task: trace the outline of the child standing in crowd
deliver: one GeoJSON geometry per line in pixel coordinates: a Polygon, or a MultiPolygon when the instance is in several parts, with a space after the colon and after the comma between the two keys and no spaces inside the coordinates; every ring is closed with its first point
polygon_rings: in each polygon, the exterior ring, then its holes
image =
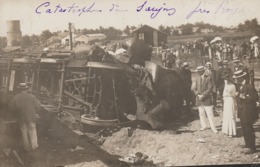
{"type": "Polygon", "coordinates": [[[235,97],[236,92],[236,88],[233,80],[229,78],[225,79],[225,85],[223,93],[223,99],[224,103],[223,110],[223,119],[222,128],[222,132],[230,137],[235,136],[236,136],[236,120],[237,106],[235,97]]]}

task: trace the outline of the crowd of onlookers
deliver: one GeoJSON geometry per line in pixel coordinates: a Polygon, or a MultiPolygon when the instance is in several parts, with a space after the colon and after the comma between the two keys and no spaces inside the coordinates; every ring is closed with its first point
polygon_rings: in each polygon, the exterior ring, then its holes
{"type": "MultiPolygon", "coordinates": [[[[228,67],[228,62],[224,60],[223,65],[219,61],[219,67],[218,71],[214,71],[210,62],[206,62],[206,67],[202,66],[198,66],[196,70],[198,74],[192,87],[192,91],[193,91],[196,97],[196,105],[198,108],[201,126],[202,131],[206,129],[207,125],[207,118],[213,133],[219,133],[215,126],[214,119],[214,109],[216,106],[217,92],[219,92],[220,98],[222,101],[222,109],[223,113],[222,118],[222,132],[230,137],[233,137],[237,135],[237,124],[236,118],[238,117],[240,120],[242,130],[245,142],[245,153],[248,154],[254,153],[256,150],[255,141],[255,137],[253,125],[257,120],[259,116],[256,103],[259,99],[259,97],[251,78],[245,67],[241,67],[236,63],[233,69],[228,67]]],[[[235,60],[232,62],[239,62],[239,60],[235,60]]]]}
{"type": "Polygon", "coordinates": [[[184,54],[189,54],[194,53],[198,55],[199,57],[203,57],[210,61],[215,60],[223,61],[226,60],[232,60],[233,58],[237,58],[241,60],[250,59],[250,60],[255,59],[260,59],[260,55],[258,43],[258,36],[253,36],[249,41],[249,42],[244,41],[241,43],[233,43],[231,44],[227,42],[225,42],[219,37],[215,37],[213,40],[204,42],[200,41],[188,42],[184,45],[185,44],[180,44],[176,49],[170,48],[164,48],[162,51],[161,57],[163,64],[163,66],[170,68],[174,65],[176,60],[182,58],[180,57],[184,54]]]}
{"type": "MultiPolygon", "coordinates": [[[[239,46],[235,45],[231,46],[226,43],[225,44],[219,36],[215,38],[203,49],[203,54],[207,55],[208,59],[203,65],[196,68],[197,76],[192,83],[192,77],[188,62],[184,62],[181,58],[176,56],[170,49],[166,49],[162,54],[162,62],[165,67],[175,69],[179,74],[182,79],[184,87],[183,96],[184,94],[184,101],[187,111],[190,111],[190,105],[194,104],[197,106],[199,114],[201,127],[201,132],[207,128],[207,119],[211,129],[214,133],[219,133],[214,122],[214,114],[216,113],[217,99],[220,99],[223,113],[222,116],[222,132],[228,136],[231,137],[237,136],[237,122],[236,118],[240,119],[241,126],[245,142],[245,153],[250,154],[256,151],[254,130],[253,125],[259,117],[257,107],[257,103],[259,97],[254,84],[254,66],[251,60],[258,59],[259,57],[258,42],[258,38],[256,35],[250,39],[250,45],[246,44],[245,42],[239,46]],[[192,104],[192,94],[195,100],[192,104]]],[[[200,54],[202,52],[196,52],[200,54]]]]}

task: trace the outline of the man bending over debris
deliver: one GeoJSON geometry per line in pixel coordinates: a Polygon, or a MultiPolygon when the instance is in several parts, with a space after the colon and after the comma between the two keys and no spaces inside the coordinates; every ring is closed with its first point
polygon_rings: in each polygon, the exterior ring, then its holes
{"type": "Polygon", "coordinates": [[[37,136],[36,125],[36,113],[40,110],[41,106],[41,104],[38,99],[27,91],[29,87],[28,87],[26,83],[20,83],[18,87],[18,88],[20,92],[16,95],[12,99],[9,104],[9,111],[15,112],[17,114],[17,118],[20,126],[22,137],[24,147],[26,151],[30,151],[36,149],[38,146],[37,136]]]}

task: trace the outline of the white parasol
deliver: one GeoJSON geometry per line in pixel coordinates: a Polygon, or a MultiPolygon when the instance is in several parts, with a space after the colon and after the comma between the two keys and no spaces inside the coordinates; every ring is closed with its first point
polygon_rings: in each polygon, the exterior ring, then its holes
{"type": "Polygon", "coordinates": [[[260,38],[258,36],[254,36],[250,38],[250,41],[251,43],[256,42],[254,41],[260,38]]]}
{"type": "Polygon", "coordinates": [[[214,39],[210,41],[210,45],[211,44],[215,43],[215,40],[214,39]]]}
{"type": "Polygon", "coordinates": [[[214,41],[222,41],[222,38],[220,37],[216,37],[215,36],[214,41]]]}

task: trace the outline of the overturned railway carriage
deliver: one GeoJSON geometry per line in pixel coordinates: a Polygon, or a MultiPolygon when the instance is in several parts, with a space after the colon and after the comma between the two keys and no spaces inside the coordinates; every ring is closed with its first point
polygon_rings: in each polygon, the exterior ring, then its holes
{"type": "Polygon", "coordinates": [[[9,101],[17,92],[17,87],[19,83],[29,83],[27,84],[32,86],[30,90],[31,92],[34,86],[35,73],[37,64],[35,60],[33,60],[25,58],[14,58],[12,59],[8,58],[4,58],[0,60],[0,78],[1,94],[1,98],[0,100],[1,106],[6,106],[6,105],[9,101]]]}
{"type": "Polygon", "coordinates": [[[147,68],[137,65],[130,66],[120,62],[100,48],[94,48],[86,58],[76,59],[72,55],[59,53],[42,58],[31,59],[27,58],[23,58],[15,60],[1,60],[1,99],[7,101],[6,94],[10,97],[14,95],[17,84],[23,82],[30,83],[31,91],[42,101],[43,105],[49,107],[58,112],[74,111],[78,114],[78,118],[83,124],[101,126],[112,126],[128,122],[134,120],[142,120],[150,124],[153,129],[163,128],[167,119],[171,115],[179,115],[175,113],[181,112],[182,102],[181,82],[175,71],[164,69],[152,63],[147,62],[147,68]]]}

